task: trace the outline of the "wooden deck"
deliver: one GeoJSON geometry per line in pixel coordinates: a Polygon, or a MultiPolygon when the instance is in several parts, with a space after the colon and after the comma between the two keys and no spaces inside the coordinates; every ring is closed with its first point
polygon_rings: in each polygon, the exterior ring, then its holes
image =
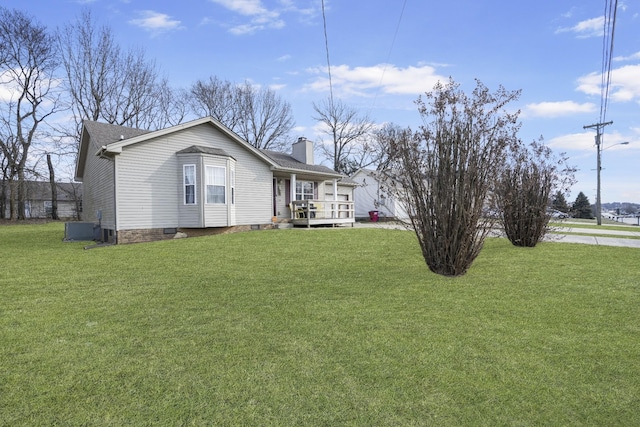
{"type": "Polygon", "coordinates": [[[311,227],[321,225],[335,225],[355,224],[355,215],[354,202],[350,201],[305,200],[291,202],[292,222],[294,225],[311,227]]]}

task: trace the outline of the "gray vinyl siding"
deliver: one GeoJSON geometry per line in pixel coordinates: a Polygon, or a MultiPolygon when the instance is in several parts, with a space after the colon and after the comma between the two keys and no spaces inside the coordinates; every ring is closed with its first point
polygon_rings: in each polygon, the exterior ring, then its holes
{"type": "MultiPolygon", "coordinates": [[[[118,195],[116,202],[118,214],[118,229],[166,228],[179,226],[183,203],[182,178],[182,164],[187,164],[184,159],[179,160],[176,152],[194,145],[223,149],[228,154],[236,160],[236,225],[263,224],[271,221],[271,171],[268,164],[235,142],[230,140],[211,125],[204,124],[126,147],[121,154],[116,155],[117,178],[116,183],[118,195]]],[[[204,201],[202,174],[201,169],[196,184],[197,206],[201,208],[204,201]]]]}
{"type": "Polygon", "coordinates": [[[236,225],[234,208],[232,209],[230,190],[230,171],[232,167],[233,159],[221,157],[205,156],[203,158],[203,169],[202,178],[204,223],[205,227],[222,227],[236,225]],[[225,169],[225,180],[226,187],[224,204],[209,204],[206,200],[206,176],[205,171],[207,166],[222,167],[225,169]]]}
{"type": "Polygon", "coordinates": [[[94,156],[100,147],[92,143],[87,156],[85,170],[92,173],[86,173],[83,179],[83,208],[81,216],[83,221],[95,222],[99,222],[96,214],[99,210],[102,216],[101,223],[103,228],[115,229],[115,215],[114,200],[115,196],[114,181],[114,161],[111,159],[94,156]]]}
{"type": "Polygon", "coordinates": [[[177,226],[185,228],[200,228],[204,227],[202,212],[203,191],[201,191],[202,185],[202,175],[201,171],[202,167],[202,161],[200,155],[196,154],[182,154],[178,156],[179,161],[178,166],[176,171],[178,183],[178,198],[176,202],[178,207],[179,220],[177,226]],[[184,165],[195,165],[195,174],[196,180],[195,184],[196,204],[185,205],[185,196],[183,168],[184,165]]]}
{"type": "Polygon", "coordinates": [[[118,220],[118,230],[173,227],[177,227],[178,219],[178,210],[177,203],[180,199],[178,193],[178,162],[175,154],[176,150],[169,141],[156,140],[152,139],[129,147],[125,147],[122,153],[116,156],[116,184],[117,196],[116,205],[118,220]]]}

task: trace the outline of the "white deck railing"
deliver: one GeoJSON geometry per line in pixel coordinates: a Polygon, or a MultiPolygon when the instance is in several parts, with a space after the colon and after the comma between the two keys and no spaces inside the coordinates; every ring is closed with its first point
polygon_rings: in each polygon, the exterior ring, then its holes
{"type": "Polygon", "coordinates": [[[355,223],[355,210],[353,201],[330,200],[298,200],[291,203],[292,218],[294,224],[299,223],[309,225],[322,224],[355,223]]]}

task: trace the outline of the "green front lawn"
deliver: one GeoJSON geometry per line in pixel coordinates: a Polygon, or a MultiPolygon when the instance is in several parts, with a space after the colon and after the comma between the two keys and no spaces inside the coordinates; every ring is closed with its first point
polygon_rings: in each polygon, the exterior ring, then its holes
{"type": "Polygon", "coordinates": [[[369,229],[273,230],[84,250],[85,243],[62,243],[63,224],[0,227],[0,426],[71,425],[351,425],[355,426],[468,425],[640,425],[640,251],[636,249],[546,242],[533,249],[512,247],[506,239],[490,239],[469,272],[459,279],[445,278],[429,273],[412,232],[369,229]]]}

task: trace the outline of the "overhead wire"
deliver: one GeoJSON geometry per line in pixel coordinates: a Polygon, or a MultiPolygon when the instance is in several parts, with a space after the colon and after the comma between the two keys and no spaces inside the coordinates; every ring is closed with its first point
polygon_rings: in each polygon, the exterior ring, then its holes
{"type": "Polygon", "coordinates": [[[322,7],[322,11],[324,31],[325,45],[327,65],[329,82],[330,100],[330,108],[332,112],[334,103],[333,98],[333,93],[332,80],[329,49],[327,30],[327,25],[325,9],[325,4],[324,0],[321,1],[322,7]]]}
{"type": "Polygon", "coordinates": [[[618,0],[606,0],[604,14],[604,29],[602,53],[601,88],[601,95],[600,118],[599,123],[604,123],[606,119],[611,81],[611,68],[613,57],[614,40],[618,0]]]}
{"type": "Polygon", "coordinates": [[[381,76],[379,82],[377,86],[376,91],[372,105],[376,105],[377,98],[381,88],[384,77],[385,76],[387,67],[388,67],[391,55],[394,48],[397,37],[403,17],[406,6],[407,0],[404,0],[399,18],[397,23],[389,50],[386,58],[381,76]]]}

